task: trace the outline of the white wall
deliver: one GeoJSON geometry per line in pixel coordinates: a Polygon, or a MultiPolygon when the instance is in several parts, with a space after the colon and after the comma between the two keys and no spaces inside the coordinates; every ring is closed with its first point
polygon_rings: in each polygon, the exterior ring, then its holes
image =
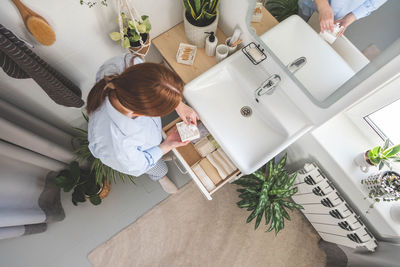
{"type": "MultiPolygon", "coordinates": [[[[18,35],[26,39],[36,46],[33,51],[45,60],[52,66],[74,82],[82,91],[84,100],[93,85],[95,74],[99,66],[107,59],[124,51],[108,37],[108,33],[117,30],[118,26],[115,20],[117,13],[114,0],[109,0],[110,4],[106,7],[99,6],[92,8],[80,5],[78,0],[24,0],[23,2],[30,8],[44,17],[54,29],[57,37],[56,43],[49,47],[39,45],[25,28],[17,9],[10,1],[2,1],[0,12],[1,23],[18,35]]],[[[63,107],[56,104],[49,98],[37,84],[30,79],[26,80],[18,80],[9,77],[0,69],[0,97],[18,106],[40,118],[63,129],[69,129],[70,125],[78,125],[82,122],[80,109],[63,107]]],[[[130,0],[139,12],[150,16],[152,27],[152,37],[156,36],[182,21],[182,3],[178,0],[148,0],[144,1],[136,0],[130,0]]],[[[151,49],[148,60],[158,62],[162,61],[156,49],[151,49]]]]}

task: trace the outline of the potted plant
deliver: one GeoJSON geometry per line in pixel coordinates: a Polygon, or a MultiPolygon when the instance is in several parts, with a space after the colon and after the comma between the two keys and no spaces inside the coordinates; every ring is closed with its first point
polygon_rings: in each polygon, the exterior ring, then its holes
{"type": "Polygon", "coordinates": [[[146,54],[149,48],[150,37],[149,33],[151,29],[151,25],[149,19],[149,17],[144,15],[140,17],[140,20],[133,20],[127,17],[125,13],[121,12],[122,32],[114,32],[110,33],[110,38],[115,41],[120,42],[122,47],[129,50],[134,53],[140,53],[144,55],[146,54]]]}
{"type": "Polygon", "coordinates": [[[368,197],[374,200],[374,203],[369,206],[372,208],[376,202],[385,201],[389,202],[392,201],[396,201],[400,200],[400,176],[397,172],[391,171],[385,171],[370,176],[367,178],[361,180],[361,184],[365,185],[368,190],[369,190],[368,197]]]}
{"type": "Polygon", "coordinates": [[[400,144],[393,146],[389,147],[390,145],[390,140],[386,139],[383,146],[378,146],[365,152],[358,155],[355,159],[356,164],[360,166],[361,170],[364,172],[368,172],[370,166],[377,166],[381,170],[386,165],[391,171],[392,167],[391,162],[400,162],[400,154],[399,156],[400,148],[400,144]]]}
{"type": "Polygon", "coordinates": [[[87,170],[81,169],[77,161],[74,161],[70,164],[69,169],[62,170],[55,179],[56,185],[63,189],[65,193],[73,190],[72,197],[72,201],[75,206],[80,202],[85,202],[87,198],[94,205],[99,205],[102,199],[108,195],[110,188],[109,184],[107,181],[100,185],[96,182],[96,178],[93,172],[87,170]]]}
{"type": "Polygon", "coordinates": [[[265,216],[265,225],[271,224],[270,225],[267,231],[269,232],[275,229],[275,235],[284,228],[284,219],[290,220],[290,216],[286,209],[293,211],[295,208],[302,209],[302,206],[293,202],[290,198],[292,196],[298,191],[298,188],[292,186],[297,174],[288,175],[288,174],[284,167],[286,163],[287,154],[276,164],[274,164],[275,159],[273,159],[264,166],[252,174],[244,176],[233,183],[244,187],[237,190],[240,193],[239,196],[242,200],[237,203],[238,207],[243,208],[247,208],[247,210],[252,212],[247,219],[247,223],[251,222],[256,217],[255,229],[257,229],[262,219],[263,215],[265,216]]]}
{"type": "MultiPolygon", "coordinates": [[[[89,163],[90,169],[94,174],[97,184],[102,185],[103,181],[107,181],[110,185],[113,180],[115,184],[118,178],[124,182],[125,182],[127,177],[134,184],[134,177],[130,175],[119,172],[104,164],[98,159],[94,157],[89,149],[88,131],[80,128],[73,128],[76,130],[76,134],[73,140],[73,145],[75,149],[74,153],[76,154],[78,160],[89,163]]],[[[89,118],[84,114],[82,114],[87,123],[89,118]]]]}
{"type": "Polygon", "coordinates": [[[218,23],[219,16],[218,12],[218,8],[220,0],[183,0],[184,10],[183,19],[184,17],[184,23],[185,33],[187,38],[190,43],[195,45],[200,48],[203,48],[205,45],[205,40],[207,36],[206,32],[216,32],[218,23]]]}

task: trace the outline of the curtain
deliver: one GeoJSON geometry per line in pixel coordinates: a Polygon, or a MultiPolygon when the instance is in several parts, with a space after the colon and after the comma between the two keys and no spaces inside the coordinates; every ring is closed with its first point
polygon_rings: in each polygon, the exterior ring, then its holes
{"type": "Polygon", "coordinates": [[[6,74],[13,78],[23,79],[26,78],[31,78],[37,82],[51,99],[58,104],[69,107],[81,107],[84,103],[81,97],[81,90],[68,79],[49,65],[26,46],[26,44],[0,23],[0,66],[6,74]]]}
{"type": "Polygon", "coordinates": [[[0,239],[16,237],[45,231],[49,223],[63,220],[65,216],[60,200],[60,190],[55,184],[55,177],[58,171],[66,167],[74,157],[67,145],[70,143],[71,136],[52,126],[26,113],[12,105],[0,99],[0,239]]]}

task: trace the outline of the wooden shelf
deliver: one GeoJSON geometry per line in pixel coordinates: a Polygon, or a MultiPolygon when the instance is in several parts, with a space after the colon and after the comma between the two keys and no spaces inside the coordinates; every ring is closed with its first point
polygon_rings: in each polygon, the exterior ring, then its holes
{"type": "Polygon", "coordinates": [[[260,22],[252,22],[251,25],[255,30],[257,35],[260,36],[279,23],[271,14],[265,7],[262,7],[262,18],[260,22]]]}
{"type": "MultiPolygon", "coordinates": [[[[193,65],[191,66],[177,63],[176,59],[176,55],[180,42],[188,43],[185,34],[184,29],[183,22],[172,28],[166,32],[160,35],[152,40],[153,45],[157,48],[165,60],[171,67],[182,79],[185,83],[189,82],[212,67],[217,64],[215,57],[210,57],[205,54],[205,48],[198,48],[196,53],[196,57],[193,65]]],[[[227,37],[220,29],[217,29],[216,35],[218,39],[218,44],[224,43],[227,37]]]]}

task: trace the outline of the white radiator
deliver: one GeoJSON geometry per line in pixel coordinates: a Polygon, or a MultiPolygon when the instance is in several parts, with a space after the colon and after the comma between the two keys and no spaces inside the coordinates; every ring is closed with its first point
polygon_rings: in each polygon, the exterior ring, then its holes
{"type": "Polygon", "coordinates": [[[353,248],[360,247],[364,247],[371,251],[375,251],[377,244],[376,240],[357,215],[350,207],[343,198],[337,191],[334,186],[326,177],[316,164],[305,164],[304,168],[298,172],[297,178],[293,185],[298,187],[298,192],[292,197],[295,202],[303,206],[305,210],[301,210],[305,216],[324,240],[330,242],[353,248]]]}

